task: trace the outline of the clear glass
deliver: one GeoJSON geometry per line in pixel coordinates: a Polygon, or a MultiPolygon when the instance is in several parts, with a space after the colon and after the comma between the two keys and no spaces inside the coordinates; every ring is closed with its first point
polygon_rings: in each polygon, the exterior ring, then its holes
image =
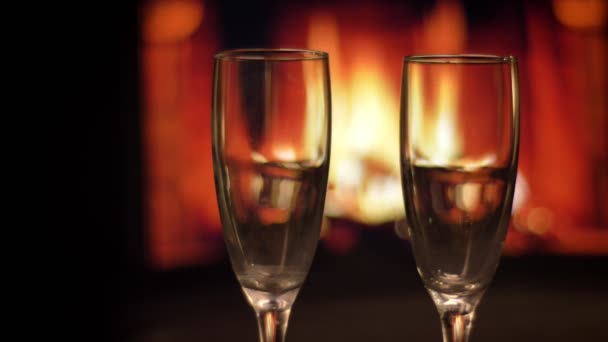
{"type": "Polygon", "coordinates": [[[319,238],[327,185],[330,153],[331,111],[329,70],[327,53],[316,51],[288,49],[243,49],[223,52],[215,56],[213,95],[213,156],[216,190],[225,241],[234,271],[247,299],[255,311],[258,319],[260,341],[284,341],[291,308],[310,268],[319,238]]]}
{"type": "Polygon", "coordinates": [[[488,287],[498,266],[509,222],[517,171],[519,135],[519,105],[517,59],[512,57],[477,55],[429,55],[406,57],[404,62],[401,107],[400,142],[402,182],[408,232],[418,271],[440,314],[444,341],[468,341],[477,305],[488,287]]]}

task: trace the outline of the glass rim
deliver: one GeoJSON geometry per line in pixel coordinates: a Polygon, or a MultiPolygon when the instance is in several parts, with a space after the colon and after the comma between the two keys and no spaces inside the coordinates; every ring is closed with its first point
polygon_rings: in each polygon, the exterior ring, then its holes
{"type": "Polygon", "coordinates": [[[323,51],[317,50],[294,48],[240,48],[236,49],[225,50],[215,54],[214,58],[218,60],[256,61],[296,61],[315,60],[328,59],[328,53],[323,51]]]}
{"type": "Polygon", "coordinates": [[[502,55],[478,54],[430,54],[426,55],[422,54],[420,55],[409,55],[404,57],[404,62],[409,63],[434,64],[508,64],[517,62],[517,57],[510,55],[500,56],[502,55]]]}

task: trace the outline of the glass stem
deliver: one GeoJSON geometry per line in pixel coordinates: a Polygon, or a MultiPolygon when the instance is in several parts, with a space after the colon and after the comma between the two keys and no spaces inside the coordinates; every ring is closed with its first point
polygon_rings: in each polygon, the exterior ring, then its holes
{"type": "Polygon", "coordinates": [[[443,342],[467,342],[470,334],[475,313],[475,311],[466,313],[456,312],[448,312],[440,312],[443,335],[443,342]]]}
{"type": "Polygon", "coordinates": [[[285,309],[277,309],[261,310],[256,312],[259,330],[260,342],[284,342],[289,318],[291,310],[289,307],[285,309]]]}
{"type": "Polygon", "coordinates": [[[484,294],[485,290],[480,290],[474,293],[470,293],[466,295],[444,294],[427,288],[438,310],[441,320],[444,342],[467,342],[471,331],[475,314],[476,308],[484,294]]]}

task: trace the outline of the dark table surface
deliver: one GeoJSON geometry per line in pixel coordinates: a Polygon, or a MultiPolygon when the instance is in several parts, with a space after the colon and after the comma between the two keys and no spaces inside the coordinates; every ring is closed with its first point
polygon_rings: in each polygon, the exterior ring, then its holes
{"type": "MultiPolygon", "coordinates": [[[[348,256],[336,256],[319,247],[313,266],[292,310],[287,338],[288,342],[309,341],[441,341],[441,330],[438,315],[416,272],[414,262],[407,243],[381,239],[370,242],[348,256]]],[[[493,282],[479,306],[471,341],[569,341],[608,341],[608,257],[529,255],[514,257],[503,257],[493,282]]],[[[253,312],[246,302],[228,263],[226,259],[217,265],[150,274],[139,277],[123,289],[120,302],[114,309],[111,327],[117,340],[133,342],[257,341],[257,328],[253,312]]]]}

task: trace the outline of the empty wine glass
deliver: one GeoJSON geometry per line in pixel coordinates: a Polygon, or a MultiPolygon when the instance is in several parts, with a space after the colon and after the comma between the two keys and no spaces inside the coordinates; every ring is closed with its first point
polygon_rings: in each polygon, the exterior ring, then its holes
{"type": "Polygon", "coordinates": [[[513,57],[478,55],[430,55],[406,57],[404,62],[401,107],[401,170],[408,231],[418,271],[440,314],[444,341],[468,341],[476,307],[491,281],[498,266],[510,217],[517,171],[519,136],[519,105],[517,59],[513,57]]]}
{"type": "Polygon", "coordinates": [[[328,56],[325,52],[290,49],[241,49],[222,52],[215,56],[213,95],[213,158],[217,197],[222,221],[224,238],[234,271],[245,295],[257,315],[260,341],[284,341],[291,308],[310,268],[319,238],[327,185],[330,154],[331,110],[328,56]]]}

